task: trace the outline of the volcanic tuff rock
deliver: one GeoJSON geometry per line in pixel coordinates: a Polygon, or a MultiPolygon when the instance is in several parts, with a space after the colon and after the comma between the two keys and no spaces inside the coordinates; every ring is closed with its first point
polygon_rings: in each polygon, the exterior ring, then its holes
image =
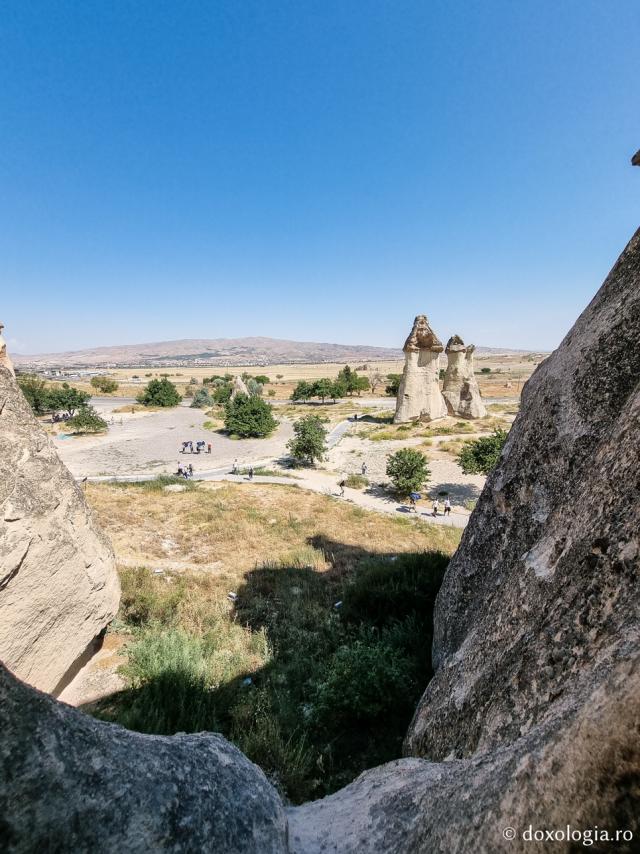
{"type": "Polygon", "coordinates": [[[0,367],[7,368],[13,375],[14,371],[13,365],[7,351],[7,346],[2,334],[4,328],[4,324],[0,323],[0,367]]]}
{"type": "Polygon", "coordinates": [[[442,344],[431,328],[425,315],[420,315],[415,318],[412,329],[404,345],[405,365],[398,392],[394,423],[405,423],[416,418],[428,421],[444,417],[447,413],[446,405],[439,388],[439,355],[443,349],[442,344]]]}
{"type": "Polygon", "coordinates": [[[0,659],[22,679],[46,691],[54,691],[66,672],[117,613],[120,591],[113,553],[105,537],[95,525],[80,489],[58,457],[45,432],[35,419],[12,374],[6,366],[0,369],[0,659]]]}
{"type": "Polygon", "coordinates": [[[486,417],[487,411],[482,401],[479,387],[475,377],[473,356],[475,349],[474,345],[465,346],[463,341],[458,335],[454,335],[449,340],[446,346],[447,364],[443,387],[443,394],[449,414],[471,419],[486,417]]]}
{"type": "Polygon", "coordinates": [[[236,376],[234,380],[231,395],[232,401],[238,394],[242,394],[249,397],[249,392],[247,387],[244,381],[240,376],[236,376]]]}
{"type": "Polygon", "coordinates": [[[590,830],[627,831],[615,850],[637,851],[640,813],[640,230],[629,244],[604,284],[555,353],[539,367],[525,388],[520,411],[498,465],[490,477],[447,572],[436,604],[434,650],[435,674],[420,703],[406,739],[406,752],[416,756],[369,771],[337,794],[290,812],[290,835],[294,852],[479,852],[573,851],[583,848],[575,839],[533,846],[523,835],[527,830],[590,830]]]}
{"type": "Polygon", "coordinates": [[[286,818],[278,796],[261,771],[221,736],[203,733],[170,737],[144,735],[97,721],[18,682],[0,664],[0,849],[4,852],[99,852],[105,854],[128,852],[218,852],[226,854],[267,854],[286,851],[286,818]]]}
{"type": "Polygon", "coordinates": [[[223,740],[212,736],[149,737],[92,721],[0,673],[0,837],[9,853],[35,850],[297,852],[301,854],[403,854],[571,852],[588,848],[574,833],[612,834],[592,851],[636,852],[640,821],[640,615],[638,586],[640,513],[640,232],[636,233],[604,285],[555,353],[539,367],[523,393],[522,407],[496,469],[490,477],[446,575],[436,608],[435,674],[416,713],[405,744],[413,755],[369,771],[331,797],[288,810],[288,842],[282,807],[261,773],[223,740]],[[555,833],[554,842],[530,843],[526,833],[555,833]]]}

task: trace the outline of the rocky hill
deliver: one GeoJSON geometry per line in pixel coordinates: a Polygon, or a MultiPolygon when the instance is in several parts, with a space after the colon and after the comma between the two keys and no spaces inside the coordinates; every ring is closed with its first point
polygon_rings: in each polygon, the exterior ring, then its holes
{"type": "MultiPolygon", "coordinates": [[[[283,364],[312,364],[325,362],[352,363],[399,360],[404,357],[401,349],[361,345],[346,345],[283,340],[264,337],[249,337],[232,339],[189,339],[134,345],[111,346],[68,352],[33,355],[14,355],[13,360],[18,367],[47,368],[138,366],[225,366],[283,364]]],[[[518,352],[479,347],[478,352],[518,352]]]]}

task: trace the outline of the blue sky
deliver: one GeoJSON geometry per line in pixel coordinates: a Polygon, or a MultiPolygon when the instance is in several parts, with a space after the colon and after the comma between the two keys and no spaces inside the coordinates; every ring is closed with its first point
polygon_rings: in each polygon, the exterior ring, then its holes
{"type": "Polygon", "coordinates": [[[401,345],[415,313],[427,313],[441,338],[456,332],[480,345],[554,348],[592,296],[640,220],[640,171],[628,163],[640,143],[640,114],[637,87],[640,58],[640,4],[636,2],[448,0],[211,0],[110,0],[7,0],[0,13],[0,313],[12,349],[25,353],[177,338],[255,335],[349,343],[401,345]]]}

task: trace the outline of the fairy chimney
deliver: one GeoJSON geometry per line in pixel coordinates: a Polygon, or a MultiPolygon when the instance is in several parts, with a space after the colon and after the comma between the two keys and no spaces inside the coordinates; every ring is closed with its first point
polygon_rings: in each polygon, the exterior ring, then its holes
{"type": "Polygon", "coordinates": [[[446,405],[439,386],[439,356],[443,349],[443,345],[431,328],[426,315],[418,315],[415,319],[411,332],[406,341],[403,349],[405,354],[405,366],[398,393],[394,423],[404,423],[417,419],[429,421],[445,417],[447,413],[446,405]]]}
{"type": "Polygon", "coordinates": [[[482,401],[479,387],[475,378],[473,354],[475,349],[474,345],[466,346],[460,336],[454,334],[448,341],[445,351],[447,358],[447,366],[444,379],[443,394],[449,414],[471,419],[483,418],[488,413],[482,401]]]}

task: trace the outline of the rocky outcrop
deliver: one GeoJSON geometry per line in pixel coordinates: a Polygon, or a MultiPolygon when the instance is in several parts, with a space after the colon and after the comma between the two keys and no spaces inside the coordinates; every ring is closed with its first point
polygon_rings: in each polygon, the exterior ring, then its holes
{"type": "Polygon", "coordinates": [[[448,570],[436,605],[435,671],[406,738],[407,757],[367,772],[335,795],[288,811],[286,820],[277,797],[260,772],[217,736],[149,737],[90,720],[0,673],[0,837],[9,853],[37,850],[295,852],[299,854],[448,854],[454,852],[636,851],[640,830],[640,474],[640,232],[634,236],[602,288],[555,353],[538,368],[523,392],[522,406],[497,467],[491,475],[448,570]]]}
{"type": "Polygon", "coordinates": [[[449,568],[437,601],[434,647],[435,676],[425,692],[407,736],[406,752],[416,756],[368,772],[336,795],[291,811],[290,830],[293,850],[300,852],[507,852],[583,850],[582,830],[589,834],[593,850],[609,850],[606,837],[593,835],[611,833],[617,851],[637,851],[640,822],[640,465],[640,232],[636,233],[605,283],[558,349],[536,371],[524,390],[521,408],[497,468],[490,477],[449,568]]]}
{"type": "Polygon", "coordinates": [[[0,659],[21,678],[42,690],[55,691],[68,670],[115,615],[119,601],[119,585],[112,548],[94,523],[81,491],[61,461],[44,431],[33,416],[9,369],[0,366],[0,659]]]}
{"type": "Polygon", "coordinates": [[[204,733],[169,737],[142,735],[91,718],[19,683],[0,665],[0,847],[3,852],[99,852],[103,854],[204,851],[231,854],[269,854],[286,851],[286,819],[278,795],[260,770],[222,737],[204,733]]]}
{"type": "Polygon", "coordinates": [[[0,325],[0,368],[5,368],[9,370],[11,374],[14,374],[14,369],[13,364],[8,354],[6,343],[2,334],[4,326],[1,322],[0,325]]]}
{"type": "Polygon", "coordinates": [[[464,342],[458,335],[454,335],[449,340],[446,346],[447,364],[442,392],[450,415],[471,419],[483,418],[487,414],[475,376],[473,355],[475,350],[475,345],[465,346],[464,342]]]}
{"type": "Polygon", "coordinates": [[[420,315],[415,318],[412,330],[405,343],[403,350],[405,354],[405,365],[398,393],[394,423],[405,423],[409,421],[419,419],[427,421],[445,417],[448,411],[439,386],[439,356],[443,349],[443,345],[431,328],[425,315],[420,315]]]}
{"type": "Polygon", "coordinates": [[[232,401],[238,394],[249,396],[249,392],[247,387],[241,376],[237,375],[234,380],[231,393],[231,397],[232,401]]]}

